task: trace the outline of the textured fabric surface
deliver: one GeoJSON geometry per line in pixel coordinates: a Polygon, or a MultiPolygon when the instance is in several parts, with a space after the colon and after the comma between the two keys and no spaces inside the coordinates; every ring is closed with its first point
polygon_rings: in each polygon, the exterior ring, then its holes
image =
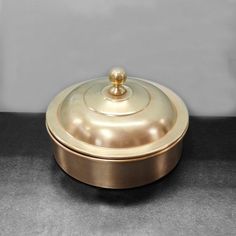
{"type": "Polygon", "coordinates": [[[236,118],[208,118],[190,117],[190,127],[185,139],[183,156],[176,168],[170,174],[158,181],[147,186],[128,190],[106,190],[89,186],[73,179],[63,172],[54,161],[50,144],[44,125],[44,114],[34,114],[0,113],[0,235],[116,235],[236,235],[236,118]]]}

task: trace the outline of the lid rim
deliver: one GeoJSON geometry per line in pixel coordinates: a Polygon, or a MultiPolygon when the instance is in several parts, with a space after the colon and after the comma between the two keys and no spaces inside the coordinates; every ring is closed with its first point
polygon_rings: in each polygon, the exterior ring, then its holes
{"type": "Polygon", "coordinates": [[[97,156],[88,154],[86,153],[80,152],[64,144],[57,139],[50,130],[47,123],[46,124],[46,128],[49,134],[52,139],[63,147],[71,151],[80,155],[82,155],[87,158],[93,159],[97,159],[105,161],[118,161],[122,162],[125,161],[129,161],[138,160],[147,159],[153,156],[157,156],[162,154],[168,151],[172,148],[178,143],[181,142],[186,133],[188,129],[188,125],[182,135],[172,143],[171,144],[156,152],[152,152],[142,155],[138,155],[127,157],[122,158],[116,157],[118,158],[109,157],[111,158],[97,156]]]}

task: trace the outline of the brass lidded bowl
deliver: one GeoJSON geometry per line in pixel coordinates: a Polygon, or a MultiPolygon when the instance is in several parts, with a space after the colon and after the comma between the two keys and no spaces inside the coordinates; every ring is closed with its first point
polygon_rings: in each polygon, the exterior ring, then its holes
{"type": "Polygon", "coordinates": [[[156,83],[132,77],[127,77],[125,71],[120,68],[114,68],[108,76],[88,81],[71,86],[60,92],[51,102],[46,113],[46,126],[54,147],[54,155],[57,162],[66,173],[79,180],[88,184],[101,187],[118,189],[136,187],[155,181],[170,172],[176,165],[181,156],[183,138],[188,128],[188,111],[182,100],[171,90],[156,83]]]}

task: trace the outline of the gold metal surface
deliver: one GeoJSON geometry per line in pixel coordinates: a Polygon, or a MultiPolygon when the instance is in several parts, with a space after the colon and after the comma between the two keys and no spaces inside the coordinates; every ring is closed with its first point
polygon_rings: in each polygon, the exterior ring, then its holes
{"type": "Polygon", "coordinates": [[[77,84],[65,89],[56,96],[49,105],[46,115],[46,123],[48,131],[53,141],[55,157],[60,166],[73,177],[92,185],[110,188],[125,188],[137,186],[154,181],[169,172],[176,164],[180,157],[182,141],[188,127],[188,111],[182,100],[171,90],[159,84],[140,79],[126,76],[125,70],[116,68],[111,71],[108,77],[104,77],[77,84]]]}
{"type": "Polygon", "coordinates": [[[48,129],[52,141],[55,159],[61,168],[68,174],[76,179],[93,186],[116,189],[123,189],[137,187],[156,181],[170,172],[176,165],[181,157],[182,143],[182,139],[177,142],[169,149],[164,152],[147,157],[123,160],[108,160],[91,157],[72,151],[63,145],[54,138],[48,129]]]}

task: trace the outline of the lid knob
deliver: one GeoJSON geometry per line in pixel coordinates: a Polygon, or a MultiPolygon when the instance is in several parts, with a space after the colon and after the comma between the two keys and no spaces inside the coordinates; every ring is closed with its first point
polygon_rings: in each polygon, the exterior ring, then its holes
{"type": "Polygon", "coordinates": [[[126,93],[126,89],[123,85],[125,82],[127,78],[127,76],[124,70],[125,69],[119,68],[114,68],[110,71],[109,75],[109,79],[112,84],[112,86],[109,91],[111,95],[118,96],[125,94],[126,93]]]}

